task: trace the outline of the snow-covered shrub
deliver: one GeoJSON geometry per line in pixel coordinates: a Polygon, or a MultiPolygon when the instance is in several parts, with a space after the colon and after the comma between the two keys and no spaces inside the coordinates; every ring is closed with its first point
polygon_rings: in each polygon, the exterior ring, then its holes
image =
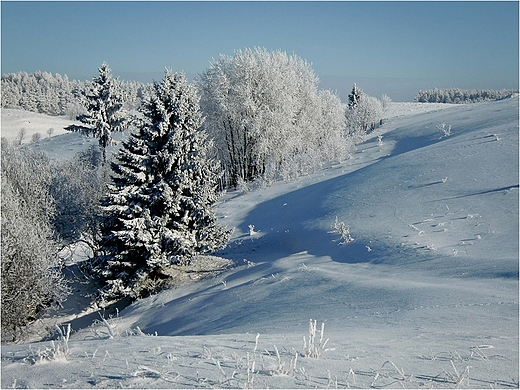
{"type": "Polygon", "coordinates": [[[370,130],[374,130],[383,118],[385,108],[388,104],[388,97],[383,101],[365,94],[365,93],[354,84],[353,89],[349,97],[349,103],[345,111],[347,135],[356,138],[361,138],[370,130]]]}
{"type": "Polygon", "coordinates": [[[274,348],[276,356],[276,368],[272,370],[270,370],[270,375],[283,376],[288,375],[289,373],[285,366],[285,361],[282,361],[278,348],[274,344],[274,348]]]}
{"type": "Polygon", "coordinates": [[[55,213],[52,219],[53,226],[61,241],[65,245],[80,241],[88,245],[93,252],[97,249],[95,244],[96,238],[99,233],[100,211],[99,206],[101,199],[106,194],[106,186],[108,179],[106,170],[102,163],[101,151],[97,145],[93,145],[89,148],[80,152],[70,160],[56,165],[54,169],[50,185],[50,192],[55,201],[55,213]]]}
{"type": "Polygon", "coordinates": [[[16,139],[16,143],[18,146],[22,145],[24,139],[27,134],[27,130],[24,128],[22,128],[18,131],[16,139]]]}
{"type": "Polygon", "coordinates": [[[384,94],[383,93],[380,100],[382,107],[383,113],[385,113],[387,112],[392,101],[390,97],[388,95],[384,94]]]}
{"type": "Polygon", "coordinates": [[[303,338],[303,351],[301,355],[304,357],[317,358],[321,357],[322,353],[332,349],[325,348],[329,340],[328,338],[324,340],[324,330],[325,324],[323,323],[321,324],[321,328],[319,331],[317,328],[317,321],[310,319],[309,326],[309,335],[307,340],[304,336],[303,338]],[[320,333],[318,340],[316,337],[318,332],[320,333]]]}
{"type": "Polygon", "coordinates": [[[70,350],[68,344],[71,332],[71,327],[69,323],[61,328],[59,326],[55,326],[59,336],[59,341],[51,341],[50,346],[46,347],[42,345],[35,349],[31,346],[29,348],[29,355],[22,360],[32,365],[49,361],[63,360],[67,360],[70,355],[70,350]]]}
{"type": "Polygon", "coordinates": [[[35,132],[37,133],[33,133],[31,140],[33,143],[37,143],[41,140],[42,136],[40,132],[35,132]]]}
{"type": "Polygon", "coordinates": [[[441,130],[444,136],[447,137],[451,135],[451,131],[452,127],[451,125],[448,125],[444,122],[436,126],[437,128],[437,129],[441,130]]]}
{"type": "Polygon", "coordinates": [[[197,86],[201,94],[201,107],[206,119],[204,127],[215,142],[218,158],[222,161],[225,172],[225,184],[236,187],[241,181],[250,182],[260,177],[272,179],[293,177],[309,171],[323,163],[342,156],[345,148],[343,134],[345,118],[339,97],[329,91],[318,91],[318,80],[310,64],[295,55],[289,56],[282,51],[269,52],[265,49],[255,48],[235,51],[234,57],[222,56],[210,64],[197,81],[197,86]]]}
{"type": "Polygon", "coordinates": [[[36,318],[53,303],[61,303],[66,299],[67,288],[61,272],[61,265],[57,257],[57,246],[51,223],[55,210],[54,202],[49,191],[49,187],[52,175],[49,160],[45,155],[10,145],[7,141],[2,140],[1,161],[1,242],[2,251],[1,272],[1,324],[3,340],[14,340],[20,337],[23,327],[36,318]]]}
{"type": "Polygon", "coordinates": [[[94,321],[91,326],[92,332],[99,338],[107,338],[111,339],[125,335],[142,335],[144,334],[138,326],[135,330],[127,329],[123,332],[123,329],[121,317],[119,315],[119,310],[116,308],[115,316],[110,314],[108,318],[105,318],[104,312],[97,311],[100,319],[94,321]],[[98,328],[102,327],[107,332],[101,332],[98,328]]]}
{"type": "Polygon", "coordinates": [[[345,224],[344,222],[340,222],[336,215],[334,226],[333,224],[333,228],[334,230],[330,233],[336,233],[340,235],[341,239],[339,244],[337,245],[345,245],[349,243],[354,241],[354,238],[351,236],[350,231],[350,227],[345,224]]]}
{"type": "Polygon", "coordinates": [[[113,182],[103,203],[105,217],[102,226],[102,245],[105,253],[98,271],[106,284],[105,293],[112,298],[128,296],[139,297],[147,294],[146,287],[152,279],[164,277],[163,268],[173,263],[188,262],[192,256],[222,248],[227,242],[230,232],[218,225],[212,205],[219,199],[217,188],[220,165],[209,157],[208,152],[212,145],[205,132],[201,130],[202,118],[199,108],[199,98],[194,88],[188,84],[184,74],[175,74],[167,69],[163,81],[154,85],[154,93],[143,109],[144,117],[140,126],[123,143],[112,164],[113,182]]]}

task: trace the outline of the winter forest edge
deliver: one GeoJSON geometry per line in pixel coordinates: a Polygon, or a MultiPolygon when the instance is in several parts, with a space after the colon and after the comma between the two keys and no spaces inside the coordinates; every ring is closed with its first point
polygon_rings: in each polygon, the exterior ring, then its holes
{"type": "MultiPolygon", "coordinates": [[[[318,78],[308,63],[295,55],[257,49],[236,50],[234,57],[221,56],[190,86],[183,75],[166,70],[164,79],[151,85],[118,82],[105,62],[98,70],[100,74],[90,82],[69,82],[67,77],[40,72],[30,75],[22,73],[2,76],[2,107],[18,107],[51,115],[66,115],[82,123],[65,128],[99,140],[99,148],[92,147],[69,162],[57,164],[44,155],[21,147],[25,130],[20,130],[19,139],[12,143],[2,140],[2,341],[18,340],[26,326],[53,305],[59,305],[67,296],[67,285],[60,271],[63,261],[58,254],[65,246],[87,244],[93,256],[81,266],[100,284],[98,300],[111,302],[126,298],[133,300],[159,290],[165,283],[165,268],[173,264],[188,264],[194,255],[208,253],[225,246],[230,232],[218,225],[211,206],[226,187],[245,189],[301,176],[328,162],[347,158],[351,145],[381,121],[388,98],[376,99],[366,95],[355,85],[346,108],[334,93],[317,89],[318,78]],[[113,144],[112,134],[131,129],[113,157],[107,157],[106,149],[113,144]],[[32,204],[26,199],[42,200],[32,204]]],[[[33,135],[33,143],[42,138],[33,135]]]]}

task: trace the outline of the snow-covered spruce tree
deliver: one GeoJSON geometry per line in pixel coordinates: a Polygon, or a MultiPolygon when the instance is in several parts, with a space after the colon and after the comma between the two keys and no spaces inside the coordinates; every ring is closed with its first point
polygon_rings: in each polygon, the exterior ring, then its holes
{"type": "Polygon", "coordinates": [[[348,96],[349,101],[348,104],[348,108],[353,109],[357,108],[358,104],[358,103],[363,95],[363,94],[362,90],[357,87],[356,83],[354,83],[351,93],[348,96]]]}
{"type": "Polygon", "coordinates": [[[99,139],[99,144],[102,149],[103,155],[103,162],[106,162],[106,147],[110,145],[112,141],[112,132],[123,131],[126,124],[125,113],[123,109],[123,99],[118,80],[112,78],[111,71],[107,64],[103,63],[99,70],[99,76],[94,78],[90,86],[85,95],[86,107],[87,113],[77,117],[85,126],[79,126],[72,125],[67,127],[66,130],[73,131],[78,131],[99,139]]]}
{"type": "Polygon", "coordinates": [[[148,294],[146,284],[155,279],[162,277],[162,269],[173,263],[187,263],[193,255],[222,248],[228,241],[230,232],[218,225],[212,205],[218,200],[217,185],[219,177],[219,164],[208,157],[208,151],[212,146],[205,133],[200,129],[203,119],[199,109],[199,98],[194,88],[188,84],[185,76],[167,70],[162,82],[154,84],[154,92],[149,102],[143,107],[144,121],[123,143],[112,165],[114,181],[104,202],[106,217],[102,231],[105,254],[99,269],[102,278],[106,284],[105,296],[112,299],[123,297],[137,298],[148,294]]]}

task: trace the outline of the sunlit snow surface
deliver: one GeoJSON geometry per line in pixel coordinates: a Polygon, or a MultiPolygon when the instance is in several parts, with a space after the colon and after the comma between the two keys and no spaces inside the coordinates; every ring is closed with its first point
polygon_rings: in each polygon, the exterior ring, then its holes
{"type": "MultiPolygon", "coordinates": [[[[231,243],[218,255],[236,262],[237,266],[220,275],[158,294],[133,304],[110,321],[116,338],[110,339],[102,324],[73,330],[66,357],[43,359],[65,343],[45,341],[40,343],[2,346],[2,387],[62,388],[119,387],[150,388],[262,388],[391,387],[395,388],[450,387],[490,388],[518,387],[518,134],[518,97],[495,102],[461,105],[393,103],[384,125],[354,151],[350,160],[328,166],[308,177],[243,194],[229,190],[217,205],[221,223],[235,228],[231,243]],[[317,320],[316,346],[320,357],[309,358],[309,319],[317,320]],[[347,226],[354,241],[345,245],[334,227],[336,221],[347,226]],[[441,125],[451,126],[451,135],[444,135],[441,125]],[[324,323],[324,336],[320,343],[320,324],[324,323]]],[[[69,150],[72,135],[78,148],[92,141],[71,134],[51,137],[40,149],[69,150]]],[[[2,136],[12,131],[2,109],[2,136]]]]}

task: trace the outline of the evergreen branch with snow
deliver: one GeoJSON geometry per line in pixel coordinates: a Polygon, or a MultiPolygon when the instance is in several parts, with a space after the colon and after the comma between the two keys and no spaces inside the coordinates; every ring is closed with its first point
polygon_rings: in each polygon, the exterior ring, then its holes
{"type": "Polygon", "coordinates": [[[113,182],[103,203],[105,218],[102,228],[102,245],[107,254],[98,271],[106,285],[104,291],[109,297],[128,296],[137,298],[153,292],[165,276],[162,269],[176,263],[188,263],[193,256],[200,253],[206,253],[222,248],[227,242],[230,232],[218,224],[213,205],[218,199],[219,164],[210,157],[211,141],[201,128],[202,116],[199,110],[199,98],[194,88],[188,84],[185,76],[167,70],[162,81],[154,85],[154,93],[143,109],[144,118],[140,127],[122,144],[112,165],[113,182]]]}

